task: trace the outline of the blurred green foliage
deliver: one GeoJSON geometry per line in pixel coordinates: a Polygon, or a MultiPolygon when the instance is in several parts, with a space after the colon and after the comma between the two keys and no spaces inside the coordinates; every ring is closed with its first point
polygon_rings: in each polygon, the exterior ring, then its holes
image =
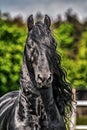
{"type": "Polygon", "coordinates": [[[74,29],[72,25],[73,24],[65,23],[61,23],[58,28],[57,27],[54,31],[54,35],[57,39],[57,40],[59,43],[59,47],[62,48],[67,48],[71,47],[72,43],[73,45],[74,37],[71,35],[74,33],[74,29]]]}
{"type": "Polygon", "coordinates": [[[19,27],[18,25],[11,23],[7,22],[9,21],[0,20],[0,94],[2,94],[15,89],[18,89],[19,87],[20,70],[22,62],[22,58],[24,45],[26,38],[27,34],[26,29],[25,27],[19,27]]]}
{"type": "MultiPolygon", "coordinates": [[[[66,18],[68,19],[64,21],[55,21],[53,24],[53,35],[58,43],[57,50],[60,54],[62,58],[62,64],[65,69],[67,73],[67,76],[73,87],[78,88],[87,88],[87,81],[86,77],[87,73],[87,63],[86,59],[87,55],[87,22],[86,20],[83,24],[79,22],[79,21],[76,17],[76,16],[71,15],[68,11],[66,18]]],[[[16,18],[13,21],[8,18],[6,19],[0,18],[0,95],[1,95],[9,91],[11,91],[19,88],[20,86],[20,71],[22,63],[23,52],[25,43],[26,42],[27,32],[26,24],[23,24],[21,20],[22,19],[16,18]]]]}

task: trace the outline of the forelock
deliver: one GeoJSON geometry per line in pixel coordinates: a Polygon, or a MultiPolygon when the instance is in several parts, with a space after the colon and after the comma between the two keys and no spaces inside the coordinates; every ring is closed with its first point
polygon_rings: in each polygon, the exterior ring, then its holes
{"type": "Polygon", "coordinates": [[[42,44],[46,45],[47,43],[47,46],[53,46],[54,49],[56,47],[56,43],[51,33],[51,31],[45,24],[41,22],[37,22],[35,25],[34,27],[33,25],[33,27],[29,34],[30,39],[31,39],[35,42],[41,45],[44,45],[42,44]]]}

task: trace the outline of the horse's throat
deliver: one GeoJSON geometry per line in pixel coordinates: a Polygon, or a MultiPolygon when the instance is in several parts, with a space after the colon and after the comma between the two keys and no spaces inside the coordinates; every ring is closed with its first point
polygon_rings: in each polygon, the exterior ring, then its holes
{"type": "Polygon", "coordinates": [[[54,101],[53,96],[52,87],[48,87],[50,88],[40,90],[42,100],[43,100],[44,105],[46,108],[50,106],[49,105],[53,104],[54,101]]]}

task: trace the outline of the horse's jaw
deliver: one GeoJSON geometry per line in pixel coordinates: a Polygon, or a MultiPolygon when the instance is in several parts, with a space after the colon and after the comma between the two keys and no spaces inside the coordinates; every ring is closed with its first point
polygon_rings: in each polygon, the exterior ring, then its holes
{"type": "Polygon", "coordinates": [[[48,128],[51,130],[55,129],[56,130],[65,130],[65,127],[63,119],[60,114],[55,102],[53,97],[53,93],[52,86],[51,86],[47,89],[45,89],[40,91],[42,100],[43,100],[43,103],[46,111],[48,123],[48,128]]]}

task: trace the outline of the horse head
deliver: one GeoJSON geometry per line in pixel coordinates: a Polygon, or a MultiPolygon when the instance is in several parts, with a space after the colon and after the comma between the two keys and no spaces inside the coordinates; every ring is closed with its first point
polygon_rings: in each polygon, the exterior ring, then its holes
{"type": "Polygon", "coordinates": [[[28,34],[26,42],[26,47],[25,45],[26,52],[25,50],[26,56],[27,65],[28,69],[30,64],[31,65],[32,73],[35,79],[35,81],[37,85],[38,88],[44,88],[48,87],[52,84],[53,78],[53,65],[52,58],[54,58],[54,55],[56,50],[55,43],[53,43],[53,39],[54,40],[51,34],[50,27],[51,22],[49,17],[46,15],[45,14],[44,23],[40,22],[35,23],[35,26],[34,23],[33,17],[32,15],[28,18],[27,22],[28,28],[28,34]],[[54,50],[54,54],[53,52],[54,50]]]}

